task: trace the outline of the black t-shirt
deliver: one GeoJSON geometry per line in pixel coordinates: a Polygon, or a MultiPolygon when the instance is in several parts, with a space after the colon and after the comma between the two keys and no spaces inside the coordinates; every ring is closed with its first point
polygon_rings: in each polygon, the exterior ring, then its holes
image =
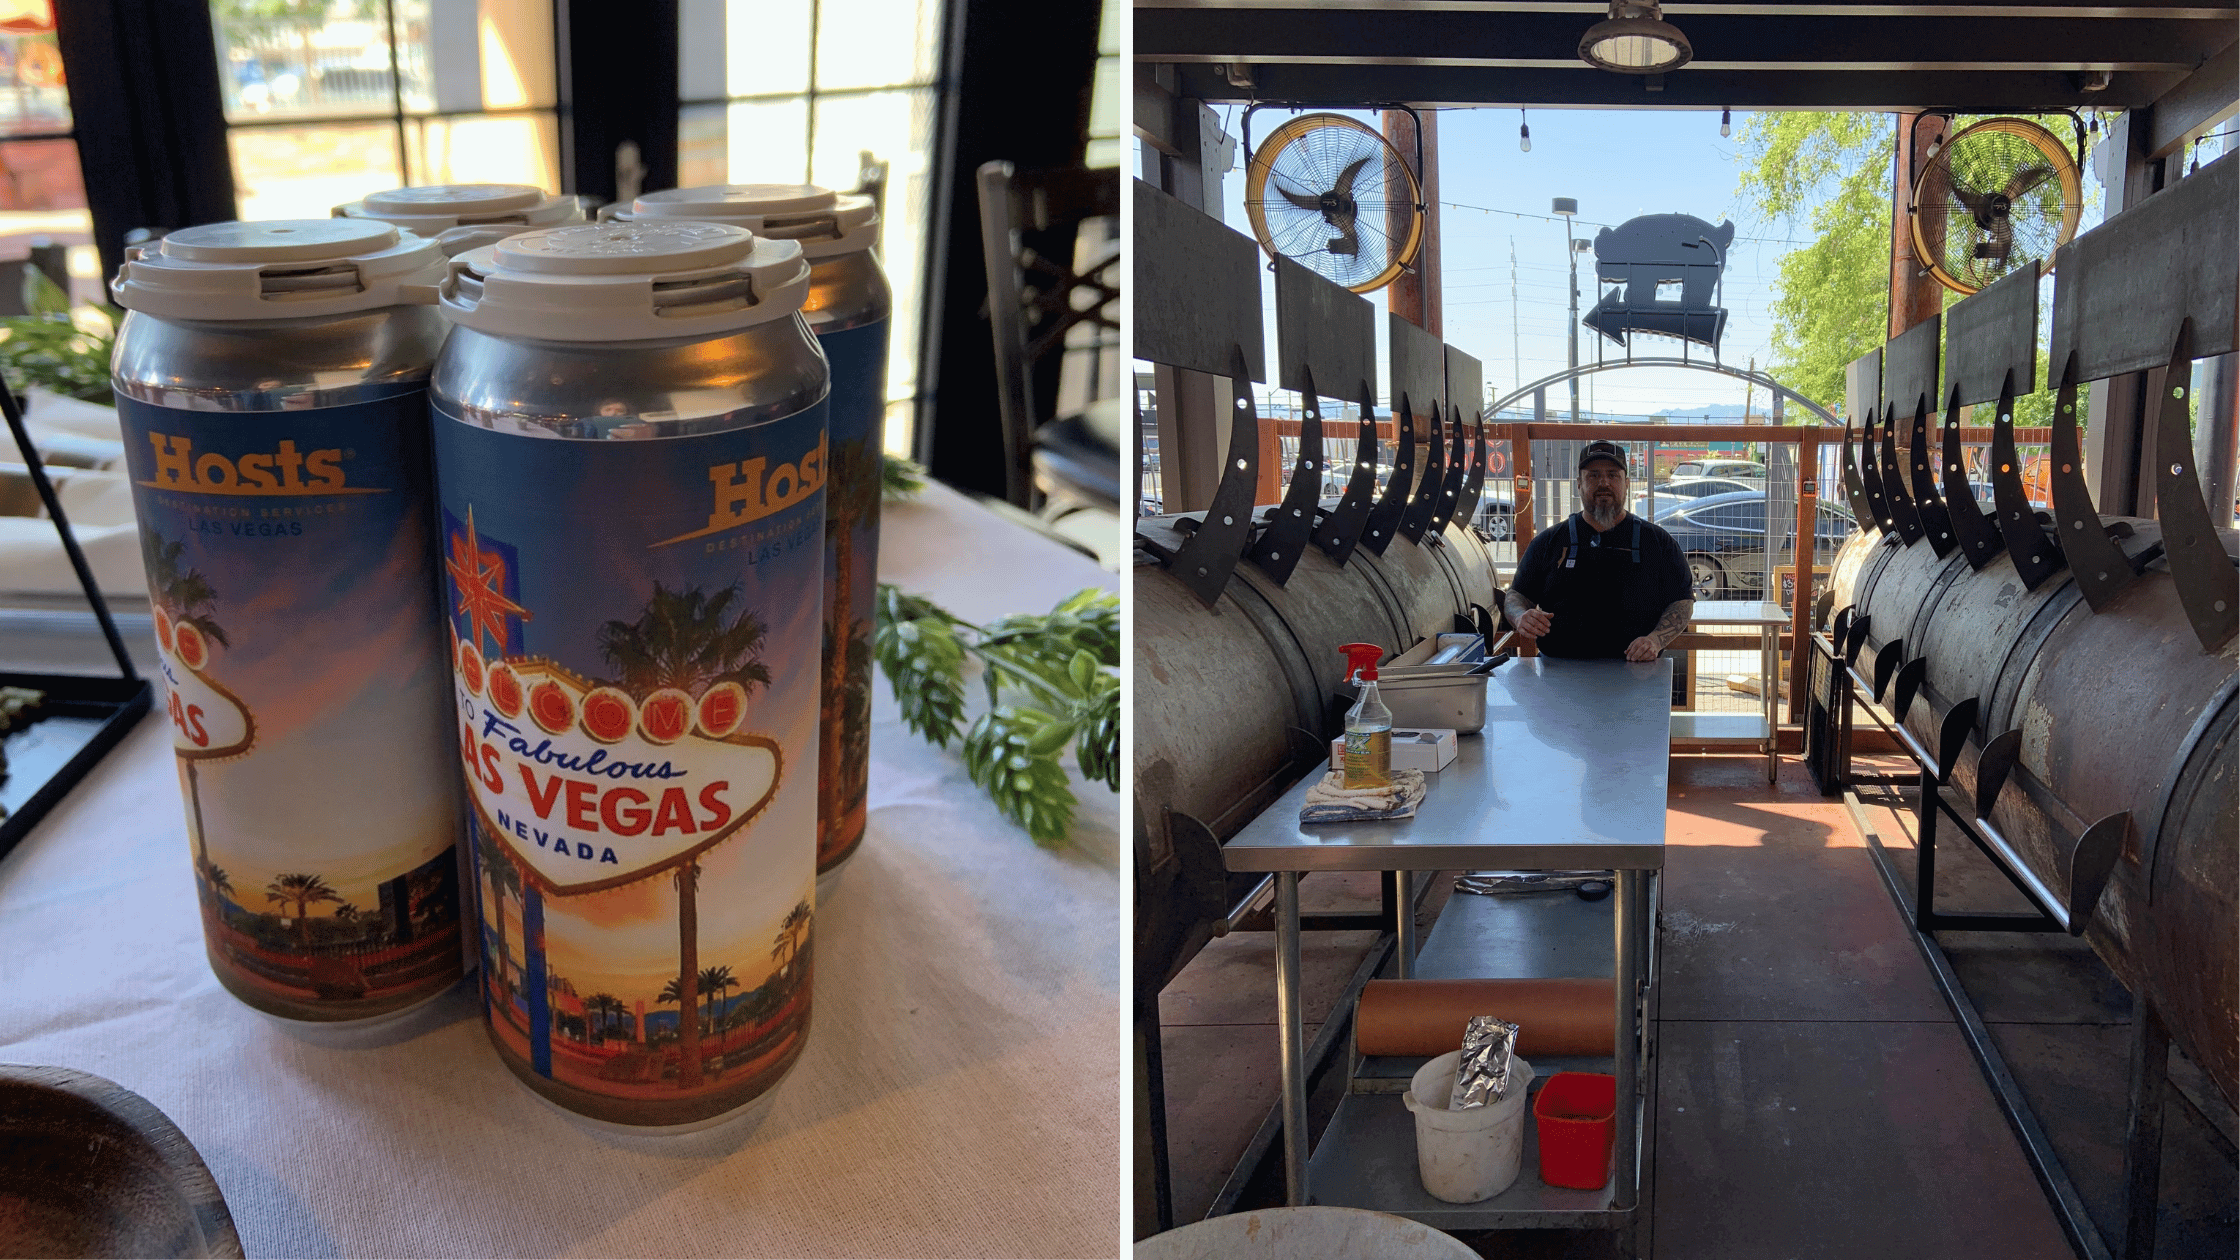
{"type": "Polygon", "coordinates": [[[1549,633],[1538,641],[1538,651],[1549,656],[1578,659],[1622,658],[1629,644],[1653,629],[1664,610],[1675,601],[1692,598],[1693,586],[1683,552],[1664,529],[1629,514],[1610,530],[1599,534],[1577,514],[1538,534],[1527,547],[1511,586],[1554,618],[1549,633]]]}

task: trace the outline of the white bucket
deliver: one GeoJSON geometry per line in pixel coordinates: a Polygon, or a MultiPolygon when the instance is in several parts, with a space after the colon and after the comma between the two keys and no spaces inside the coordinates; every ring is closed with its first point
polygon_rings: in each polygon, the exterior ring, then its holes
{"type": "Polygon", "coordinates": [[[1150,1237],[1133,1244],[1134,1260],[1363,1260],[1474,1260],[1476,1252],[1448,1234],[1406,1218],[1364,1210],[1323,1206],[1270,1208],[1213,1218],[1150,1237]]]}
{"type": "Polygon", "coordinates": [[[1507,1096],[1499,1101],[1457,1111],[1447,1109],[1461,1060],[1459,1049],[1432,1059],[1415,1073],[1404,1102],[1415,1118],[1420,1180],[1428,1194],[1448,1203],[1474,1203],[1490,1198],[1507,1189],[1519,1176],[1523,1139],[1523,1120],[1533,1069],[1523,1058],[1512,1058],[1507,1096]]]}

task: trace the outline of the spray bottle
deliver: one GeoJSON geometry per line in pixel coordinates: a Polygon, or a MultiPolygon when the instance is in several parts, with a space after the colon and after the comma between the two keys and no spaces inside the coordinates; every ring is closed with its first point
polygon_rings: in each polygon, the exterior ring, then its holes
{"type": "Polygon", "coordinates": [[[1392,715],[1379,696],[1376,665],[1383,655],[1383,649],[1375,644],[1355,643],[1340,647],[1351,663],[1348,677],[1360,682],[1359,700],[1347,714],[1344,733],[1345,745],[1342,787],[1349,789],[1387,788],[1391,782],[1390,754],[1392,715]]]}

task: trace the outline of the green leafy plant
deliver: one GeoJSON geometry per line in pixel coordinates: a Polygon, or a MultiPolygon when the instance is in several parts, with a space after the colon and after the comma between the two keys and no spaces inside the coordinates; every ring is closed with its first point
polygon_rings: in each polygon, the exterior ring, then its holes
{"type": "Polygon", "coordinates": [[[1077,592],[1047,614],[1015,614],[978,627],[920,597],[880,584],[873,653],[895,692],[906,727],[944,749],[964,725],[967,658],[981,664],[990,709],[961,731],[961,748],[968,772],[1008,819],[1024,828],[1039,845],[1054,845],[1065,838],[1077,803],[1061,761],[1070,742],[1082,775],[1117,792],[1119,768],[1119,613],[1117,596],[1092,588],[1077,592]]]}
{"type": "Polygon", "coordinates": [[[928,473],[924,467],[905,457],[886,455],[883,459],[881,492],[883,500],[888,502],[907,501],[923,491],[928,473]]]}
{"type": "Polygon", "coordinates": [[[0,366],[11,388],[19,390],[35,385],[66,396],[107,405],[115,403],[110,381],[110,357],[122,312],[110,307],[84,307],[72,312],[66,293],[38,268],[25,267],[22,298],[28,315],[0,318],[0,366]]]}

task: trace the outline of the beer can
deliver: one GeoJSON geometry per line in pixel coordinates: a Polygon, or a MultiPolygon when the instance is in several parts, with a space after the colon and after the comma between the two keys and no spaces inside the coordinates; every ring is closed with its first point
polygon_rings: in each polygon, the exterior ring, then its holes
{"type": "Polygon", "coordinates": [[[539,1096],[581,1117],[635,1131],[704,1127],[732,1119],[767,1096],[802,1051],[810,1016],[828,367],[799,313],[810,279],[799,246],[721,224],[588,224],[533,230],[454,258],[441,301],[455,324],[431,383],[446,603],[483,930],[483,994],[489,1034],[505,1064],[539,1096]]]}
{"type": "Polygon", "coordinates": [[[436,240],[447,258],[533,227],[561,225],[583,221],[582,205],[575,197],[551,195],[533,185],[483,183],[414,186],[381,191],[333,208],[333,217],[377,220],[422,237],[436,240]]]}
{"type": "Polygon", "coordinates": [[[731,223],[763,236],[799,241],[811,266],[810,290],[802,312],[832,366],[831,451],[827,489],[825,618],[819,773],[819,892],[826,897],[863,839],[866,827],[873,621],[880,514],[891,290],[876,257],[879,217],[871,198],[808,185],[728,184],[656,192],[637,198],[628,210],[611,213],[614,220],[645,222],[684,220],[731,223]]]}
{"type": "Polygon", "coordinates": [[[447,327],[433,305],[445,263],[436,244],[378,222],[317,219],[194,226],[127,255],[112,290],[126,311],[111,360],[211,966],[224,987],[253,1008],[284,1020],[361,1024],[396,1016],[438,995],[462,976],[460,842],[463,806],[451,750],[450,680],[436,582],[425,387],[447,327]]]}

